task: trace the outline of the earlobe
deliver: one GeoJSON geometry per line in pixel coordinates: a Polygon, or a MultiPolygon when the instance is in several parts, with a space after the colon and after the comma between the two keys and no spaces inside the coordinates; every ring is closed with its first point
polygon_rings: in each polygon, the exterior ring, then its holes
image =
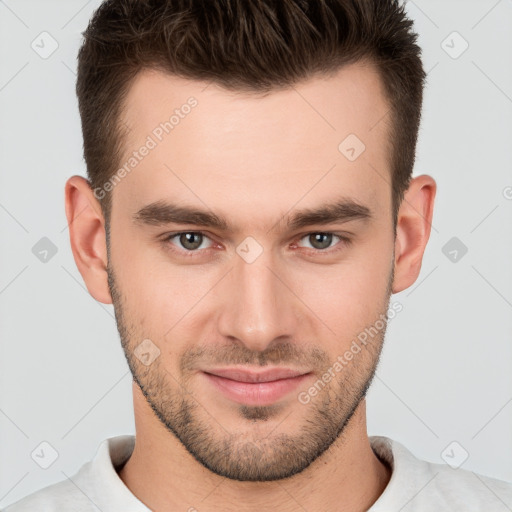
{"type": "Polygon", "coordinates": [[[406,192],[398,213],[395,246],[395,269],[392,293],[397,293],[411,286],[419,276],[424,252],[430,236],[436,190],[436,182],[431,176],[421,175],[411,180],[410,185],[406,192]]]}
{"type": "Polygon", "coordinates": [[[98,301],[107,304],[112,303],[108,285],[107,271],[106,270],[108,261],[106,245],[105,228],[105,223],[101,208],[87,180],[80,176],[73,176],[67,180],[65,187],[65,204],[71,247],[75,262],[90,294],[98,301]]]}

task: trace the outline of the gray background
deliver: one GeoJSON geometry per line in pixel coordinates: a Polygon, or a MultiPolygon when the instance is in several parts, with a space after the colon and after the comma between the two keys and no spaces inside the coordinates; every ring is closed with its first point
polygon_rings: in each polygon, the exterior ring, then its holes
{"type": "MultiPolygon", "coordinates": [[[[512,161],[512,0],[414,0],[406,5],[420,35],[428,78],[415,174],[431,174],[439,184],[432,231],[419,279],[411,288],[393,296],[404,308],[389,325],[382,361],[368,399],[369,434],[387,435],[400,441],[419,457],[440,463],[450,455],[461,467],[512,482],[512,161]],[[465,40],[470,45],[462,55],[465,40]]],[[[83,30],[100,0],[0,0],[0,226],[3,244],[0,253],[0,508],[42,487],[70,476],[86,461],[92,458],[100,442],[110,436],[134,432],[130,376],[119,341],[111,306],[99,304],[88,294],[72,259],[64,210],[64,182],[69,175],[86,173],[81,154],[81,133],[74,89],[77,51],[83,30]],[[46,236],[58,252],[42,258],[46,236]],[[59,456],[46,470],[39,466],[52,462],[52,449],[39,443],[48,442],[59,456]],[[39,54],[51,51],[54,39],[59,47],[45,59],[39,54]]]]}

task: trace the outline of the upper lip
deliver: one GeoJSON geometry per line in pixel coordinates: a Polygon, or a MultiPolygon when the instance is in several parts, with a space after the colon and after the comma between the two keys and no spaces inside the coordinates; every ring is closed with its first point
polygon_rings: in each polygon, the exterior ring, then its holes
{"type": "Polygon", "coordinates": [[[262,369],[252,369],[230,368],[221,368],[202,370],[206,373],[233,380],[241,382],[254,383],[270,382],[272,381],[300,376],[309,373],[308,371],[299,370],[290,368],[276,368],[262,369]]]}

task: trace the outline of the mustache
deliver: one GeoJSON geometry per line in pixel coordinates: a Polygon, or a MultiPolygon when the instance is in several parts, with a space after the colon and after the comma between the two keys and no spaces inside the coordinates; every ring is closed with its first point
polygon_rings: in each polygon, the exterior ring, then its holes
{"type": "Polygon", "coordinates": [[[180,368],[182,372],[192,371],[205,366],[226,365],[254,365],[259,366],[292,364],[304,367],[321,369],[329,364],[329,357],[327,353],[315,347],[310,348],[300,347],[296,344],[288,342],[271,345],[262,351],[254,351],[241,344],[223,345],[213,345],[194,347],[183,354],[180,363],[180,368]]]}

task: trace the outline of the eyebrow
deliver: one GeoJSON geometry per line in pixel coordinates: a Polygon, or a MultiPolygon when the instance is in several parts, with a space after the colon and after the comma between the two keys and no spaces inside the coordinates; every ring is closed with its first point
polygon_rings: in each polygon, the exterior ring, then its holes
{"type": "MultiPolygon", "coordinates": [[[[235,229],[229,226],[227,219],[210,211],[198,209],[194,207],[182,206],[161,200],[159,200],[142,207],[133,215],[133,219],[136,224],[155,226],[164,226],[171,223],[196,225],[227,232],[235,229]]],[[[326,204],[319,207],[300,210],[289,215],[287,214],[275,224],[280,224],[284,221],[288,229],[294,230],[313,225],[323,225],[358,220],[369,221],[372,217],[372,212],[370,208],[350,198],[342,198],[334,202],[326,204]]]]}

